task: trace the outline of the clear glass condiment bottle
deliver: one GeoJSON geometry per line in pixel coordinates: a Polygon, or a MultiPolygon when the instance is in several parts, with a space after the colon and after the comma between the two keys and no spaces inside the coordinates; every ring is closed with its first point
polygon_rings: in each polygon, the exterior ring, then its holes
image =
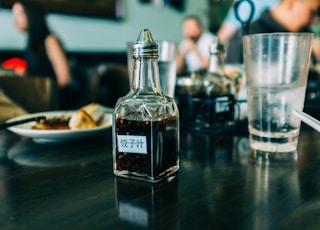
{"type": "MultiPolygon", "coordinates": [[[[197,96],[200,102],[199,103],[197,111],[201,111],[200,118],[202,119],[198,119],[199,126],[203,126],[207,128],[224,127],[230,123],[234,122],[234,111],[235,89],[235,84],[234,80],[227,75],[224,66],[224,58],[225,52],[224,45],[216,38],[209,47],[209,51],[210,55],[209,64],[207,71],[204,75],[201,76],[202,81],[202,85],[200,90],[197,96]]],[[[196,116],[199,117],[199,114],[196,116]]]]}
{"type": "Polygon", "coordinates": [[[175,173],[179,168],[179,161],[178,154],[180,146],[179,127],[179,113],[178,108],[173,98],[163,95],[162,91],[160,87],[158,66],[157,62],[158,54],[158,45],[154,41],[149,30],[143,29],[140,33],[138,38],[132,49],[132,55],[134,59],[133,74],[133,82],[130,90],[128,94],[118,99],[113,114],[113,171],[116,176],[140,180],[155,183],[175,173]]]}
{"type": "Polygon", "coordinates": [[[234,97],[235,91],[235,82],[226,74],[225,69],[224,63],[225,57],[225,51],[224,46],[216,36],[215,39],[211,44],[209,48],[210,57],[208,69],[206,74],[203,80],[204,91],[205,91],[207,96],[214,95],[233,95],[234,97]]]}

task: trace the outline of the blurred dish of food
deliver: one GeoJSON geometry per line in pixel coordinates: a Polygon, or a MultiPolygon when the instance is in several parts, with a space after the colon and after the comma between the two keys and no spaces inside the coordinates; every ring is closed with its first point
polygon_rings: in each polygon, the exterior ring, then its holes
{"type": "Polygon", "coordinates": [[[70,117],[63,113],[59,116],[47,118],[39,121],[35,123],[32,127],[32,129],[43,130],[54,130],[59,129],[57,130],[69,129],[73,130],[100,127],[103,117],[106,112],[106,107],[104,107],[99,104],[95,103],[91,103],[81,108],[74,113],[70,117]]]}
{"type": "Polygon", "coordinates": [[[52,111],[30,114],[22,115],[8,120],[7,122],[10,122],[37,116],[45,116],[46,119],[36,122],[30,122],[10,127],[8,130],[22,136],[33,138],[38,142],[56,142],[72,140],[86,137],[106,131],[112,127],[112,114],[113,108],[105,107],[94,103],[75,111],[52,111]]]}

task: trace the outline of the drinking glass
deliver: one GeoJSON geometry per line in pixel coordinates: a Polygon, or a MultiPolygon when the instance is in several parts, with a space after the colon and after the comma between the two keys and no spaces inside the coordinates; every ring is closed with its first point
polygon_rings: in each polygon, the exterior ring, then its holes
{"type": "Polygon", "coordinates": [[[296,151],[300,129],[300,120],[293,115],[293,110],[302,111],[304,106],[306,87],[307,82],[313,37],[313,33],[270,33],[266,34],[255,34],[243,36],[244,59],[246,78],[246,82],[248,106],[248,120],[250,140],[250,145],[254,159],[265,160],[292,160],[296,159],[297,155],[296,151]]]}

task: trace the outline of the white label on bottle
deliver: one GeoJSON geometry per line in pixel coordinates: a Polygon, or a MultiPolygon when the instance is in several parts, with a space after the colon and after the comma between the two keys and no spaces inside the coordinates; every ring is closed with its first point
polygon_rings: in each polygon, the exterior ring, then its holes
{"type": "Polygon", "coordinates": [[[118,152],[137,153],[143,154],[147,154],[147,140],[146,136],[142,136],[124,135],[117,135],[118,147],[118,152]]]}
{"type": "Polygon", "coordinates": [[[227,112],[229,109],[229,101],[227,96],[224,97],[216,98],[216,103],[215,110],[216,108],[216,113],[227,112]]]}

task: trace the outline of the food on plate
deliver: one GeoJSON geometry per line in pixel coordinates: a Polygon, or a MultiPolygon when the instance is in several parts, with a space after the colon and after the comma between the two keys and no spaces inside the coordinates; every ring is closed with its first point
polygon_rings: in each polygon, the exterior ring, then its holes
{"type": "Polygon", "coordinates": [[[105,112],[104,107],[96,103],[92,103],[83,107],[78,110],[71,116],[67,116],[65,113],[60,116],[47,118],[39,121],[34,125],[33,124],[32,129],[51,130],[72,129],[70,130],[82,129],[93,128],[98,127],[101,123],[103,119],[105,112]]]}
{"type": "Polygon", "coordinates": [[[96,124],[100,124],[103,119],[105,112],[105,108],[99,104],[97,103],[92,103],[80,108],[82,109],[88,114],[90,115],[96,124]]]}
{"type": "Polygon", "coordinates": [[[241,69],[237,68],[227,68],[226,71],[227,75],[235,82],[236,90],[236,95],[238,95],[241,89],[243,82],[243,71],[241,69]]]}
{"type": "Polygon", "coordinates": [[[92,128],[97,127],[97,125],[91,116],[83,109],[79,109],[73,116],[72,114],[70,121],[69,120],[69,125],[70,129],[81,129],[92,128]]]}
{"type": "Polygon", "coordinates": [[[40,120],[35,123],[36,124],[32,126],[32,129],[47,130],[57,130],[70,129],[69,124],[70,117],[68,117],[64,114],[63,114],[59,117],[54,117],[43,119],[40,120]]]}

